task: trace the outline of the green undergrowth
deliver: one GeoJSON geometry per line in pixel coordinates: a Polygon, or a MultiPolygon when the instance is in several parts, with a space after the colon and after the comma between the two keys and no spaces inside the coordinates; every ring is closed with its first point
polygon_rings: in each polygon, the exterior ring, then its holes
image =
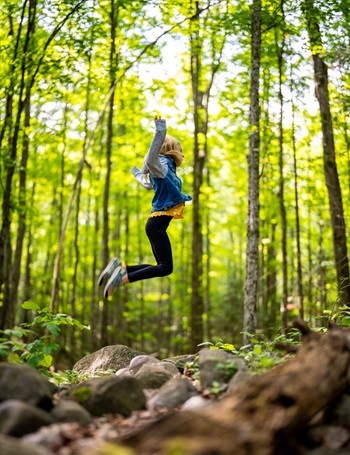
{"type": "MultiPolygon", "coordinates": [[[[63,327],[68,327],[73,330],[85,330],[89,328],[67,314],[61,313],[55,314],[48,308],[41,308],[33,302],[28,301],[21,305],[23,309],[31,311],[34,315],[32,322],[20,324],[14,328],[0,331],[0,358],[11,363],[23,363],[39,370],[57,385],[76,384],[93,377],[99,377],[112,374],[112,371],[96,371],[93,376],[80,373],[72,370],[56,371],[53,365],[55,352],[60,350],[60,346],[56,341],[63,327]]],[[[278,334],[271,340],[261,333],[256,334],[242,333],[249,341],[246,345],[238,347],[217,337],[213,342],[207,341],[197,346],[200,348],[207,347],[214,350],[219,349],[229,352],[243,359],[246,365],[252,374],[260,374],[265,372],[291,357],[284,349],[278,349],[276,345],[296,345],[301,343],[299,331],[290,328],[287,335],[278,334]]],[[[350,327],[350,310],[346,307],[340,307],[335,311],[325,311],[322,317],[324,322],[336,323],[346,327],[350,327]]],[[[199,375],[197,360],[187,364],[187,369],[194,378],[199,375]]],[[[235,370],[235,365],[228,363],[226,368],[235,370]]],[[[320,327],[316,330],[323,332],[328,330],[324,327],[320,327]]]]}
{"type": "MultiPolygon", "coordinates": [[[[33,311],[36,315],[31,322],[20,324],[14,328],[0,331],[0,358],[11,363],[24,363],[43,372],[48,375],[54,359],[53,354],[60,349],[60,345],[56,341],[57,337],[60,333],[63,327],[69,326],[79,330],[89,329],[75,319],[68,315],[63,313],[54,313],[48,308],[40,308],[36,303],[28,301],[23,304],[22,308],[26,310],[33,311]]],[[[71,379],[75,379],[73,374],[71,374],[71,379]]]]}

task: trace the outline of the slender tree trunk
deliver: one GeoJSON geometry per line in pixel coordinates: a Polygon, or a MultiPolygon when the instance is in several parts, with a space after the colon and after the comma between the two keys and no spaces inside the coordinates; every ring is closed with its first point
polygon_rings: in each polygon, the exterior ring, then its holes
{"type": "Polygon", "coordinates": [[[11,279],[11,301],[15,303],[17,302],[18,294],[18,289],[21,271],[21,263],[24,238],[26,230],[27,203],[26,196],[26,184],[27,164],[29,153],[29,139],[26,131],[28,131],[30,126],[30,89],[27,87],[26,99],[25,114],[23,138],[23,148],[19,173],[19,214],[17,235],[16,246],[12,268],[11,279]]]}
{"type": "Polygon", "coordinates": [[[100,237],[99,222],[99,205],[98,200],[96,201],[96,205],[94,213],[94,222],[93,249],[93,262],[91,268],[92,289],[91,302],[90,324],[91,326],[91,335],[90,342],[92,350],[96,350],[98,347],[98,341],[100,338],[99,327],[100,329],[99,318],[99,311],[97,287],[95,272],[97,269],[97,265],[98,261],[97,257],[100,243],[99,242],[100,237]]]}
{"type": "Polygon", "coordinates": [[[269,302],[269,316],[268,314],[269,327],[275,326],[277,321],[277,315],[279,308],[277,305],[277,273],[276,264],[277,260],[276,241],[276,230],[277,224],[272,222],[271,227],[271,241],[268,245],[268,262],[270,265],[267,277],[268,298],[269,302]]]}
{"type": "MultiPolygon", "coordinates": [[[[127,323],[127,318],[123,315],[128,312],[129,290],[128,286],[124,287],[126,288],[122,288],[117,296],[118,301],[116,306],[117,310],[116,316],[118,324],[120,329],[121,335],[121,339],[119,335],[118,340],[123,342],[128,345],[131,345],[133,336],[132,338],[129,334],[127,323]]],[[[124,257],[127,258],[129,257],[130,231],[130,224],[129,211],[127,205],[125,208],[125,216],[124,220],[125,232],[125,244],[124,257]]],[[[143,324],[144,312],[140,317],[141,320],[140,327],[141,332],[143,332],[144,328],[143,324]]],[[[117,222],[118,226],[122,225],[122,212],[120,212],[119,218],[117,222]]],[[[125,191],[122,197],[123,201],[127,201],[127,192],[125,191]]],[[[120,236],[120,231],[118,228],[118,235],[116,236],[119,240],[120,236]]]]}
{"type": "Polygon", "coordinates": [[[191,73],[193,108],[194,130],[194,145],[193,150],[194,154],[193,165],[194,169],[193,176],[193,221],[192,252],[192,270],[191,281],[192,289],[191,312],[191,346],[192,350],[196,350],[199,343],[203,342],[203,324],[204,302],[203,273],[203,249],[204,243],[202,231],[203,221],[201,213],[200,198],[200,194],[203,181],[203,174],[208,154],[207,134],[208,132],[209,102],[214,78],[219,68],[226,37],[226,35],[216,37],[212,35],[212,59],[213,63],[208,74],[204,74],[204,69],[202,64],[203,42],[203,38],[199,21],[199,16],[201,11],[199,1],[195,1],[195,14],[191,21],[191,73]],[[203,90],[203,82],[208,77],[208,82],[203,90]]]}
{"type": "MultiPolygon", "coordinates": [[[[76,298],[77,299],[78,273],[80,258],[80,249],[79,245],[80,231],[80,210],[82,187],[81,189],[82,176],[81,174],[81,179],[78,183],[78,186],[76,204],[75,226],[74,235],[74,264],[72,280],[72,292],[70,300],[71,307],[70,309],[71,313],[70,313],[73,318],[77,318],[76,298]]],[[[86,90],[86,98],[84,114],[85,119],[84,124],[84,134],[83,151],[86,147],[88,132],[88,127],[90,104],[91,71],[91,52],[89,52],[88,65],[87,85],[86,90]]],[[[74,360],[76,349],[74,339],[74,331],[70,331],[71,344],[70,357],[74,360]]]]}
{"type": "MultiPolygon", "coordinates": [[[[23,25],[28,1],[25,0],[22,6],[21,15],[18,27],[14,49],[12,57],[12,63],[10,67],[9,74],[9,86],[7,90],[6,103],[5,110],[5,114],[2,127],[0,131],[0,149],[2,149],[3,143],[4,138],[7,131],[9,131],[9,138],[12,130],[13,122],[13,98],[15,90],[17,70],[16,72],[16,63],[18,58],[19,48],[23,25]]],[[[13,32],[14,33],[12,25],[13,19],[10,11],[9,13],[10,29],[13,36],[13,32]]],[[[1,267],[0,269],[0,278],[1,276],[1,267]]]]}
{"type": "MultiPolygon", "coordinates": [[[[247,234],[246,269],[245,285],[244,308],[244,332],[255,333],[257,324],[256,305],[257,300],[258,278],[259,220],[259,166],[260,144],[260,134],[259,121],[260,117],[259,100],[259,79],[260,65],[261,43],[261,0],[253,0],[252,7],[252,25],[251,30],[252,36],[251,47],[252,45],[251,62],[250,113],[250,130],[248,160],[248,201],[247,234]]],[[[244,343],[250,342],[248,337],[244,335],[244,343]]]]}
{"type": "Polygon", "coordinates": [[[317,255],[318,262],[317,271],[317,275],[318,279],[317,283],[318,297],[319,306],[318,306],[316,314],[318,318],[317,322],[319,327],[324,327],[324,321],[319,317],[323,315],[323,310],[326,309],[327,295],[327,291],[326,282],[327,282],[324,264],[326,260],[325,252],[323,242],[324,244],[324,223],[320,216],[320,220],[318,224],[319,228],[318,250],[317,255]]]}
{"type": "MultiPolygon", "coordinates": [[[[144,281],[140,281],[139,306],[140,315],[138,323],[139,325],[140,341],[140,350],[144,352],[145,346],[144,326],[145,322],[145,300],[144,281]]],[[[143,233],[141,236],[141,231],[139,227],[144,224],[144,221],[140,219],[140,199],[139,186],[137,186],[136,201],[136,223],[138,227],[137,232],[137,240],[139,260],[140,264],[144,263],[143,238],[143,233]]],[[[126,322],[123,317],[123,324],[126,330],[126,322]]],[[[126,338],[126,333],[124,335],[126,338]]]]}
{"type": "MultiPolygon", "coordinates": [[[[193,162],[193,205],[192,248],[192,281],[191,318],[191,349],[195,351],[199,343],[203,342],[203,322],[202,320],[204,307],[203,298],[203,260],[202,262],[203,250],[202,217],[200,210],[200,191],[203,181],[203,171],[206,157],[205,150],[200,148],[199,139],[201,121],[199,111],[202,106],[202,98],[203,94],[199,88],[199,81],[201,68],[200,53],[201,49],[199,31],[199,24],[198,17],[192,20],[193,31],[191,35],[191,71],[194,125],[194,144],[193,151],[194,155],[193,162]]],[[[199,7],[198,0],[195,2],[197,14],[199,7]]]]}
{"type": "MultiPolygon", "coordinates": [[[[114,90],[109,99],[109,107],[107,127],[106,161],[106,174],[104,191],[103,210],[103,245],[102,250],[103,268],[107,264],[110,258],[109,247],[109,212],[108,208],[109,204],[110,185],[111,173],[111,156],[112,150],[113,128],[114,105],[115,93],[114,90]]],[[[110,85],[111,89],[115,86],[116,80],[116,71],[117,67],[116,56],[116,30],[118,18],[118,7],[115,2],[115,0],[111,0],[110,3],[110,63],[109,61],[110,69],[110,85]]],[[[108,300],[105,300],[103,306],[101,326],[102,344],[104,345],[108,344],[108,329],[109,309],[108,300]]]]}
{"type": "Polygon", "coordinates": [[[79,240],[80,234],[79,223],[80,215],[81,193],[81,180],[77,191],[76,204],[76,209],[74,227],[74,233],[73,248],[74,254],[72,257],[73,261],[73,274],[71,279],[71,283],[72,291],[70,298],[70,313],[73,318],[77,318],[76,307],[77,290],[78,274],[78,270],[80,258],[80,251],[79,240]]]}
{"type": "MultiPolygon", "coordinates": [[[[276,41],[279,76],[279,88],[278,92],[279,102],[279,135],[278,139],[279,143],[279,191],[278,195],[280,211],[282,235],[282,290],[282,296],[281,315],[282,329],[284,332],[287,328],[288,316],[287,308],[288,298],[288,273],[287,250],[287,221],[284,197],[284,152],[283,148],[284,144],[283,123],[284,113],[284,104],[282,88],[283,70],[284,47],[285,45],[284,37],[282,37],[280,47],[278,44],[277,32],[275,37],[276,41]]],[[[283,0],[281,3],[281,10],[284,17],[283,8],[283,0]]]]}
{"type": "MultiPolygon", "coordinates": [[[[299,306],[299,317],[304,320],[304,293],[303,288],[302,265],[301,243],[300,228],[299,201],[298,186],[298,173],[296,151],[295,128],[295,109],[294,100],[292,100],[292,136],[293,158],[294,189],[295,211],[296,244],[297,252],[297,282],[299,306]]],[[[292,94],[293,92],[293,88],[291,88],[292,94]]]]}
{"type": "Polygon", "coordinates": [[[320,28],[318,20],[318,11],[314,5],[313,0],[304,0],[303,5],[304,14],[306,19],[313,59],[316,94],[319,103],[323,138],[323,148],[324,170],[329,201],[331,222],[333,237],[333,243],[335,264],[337,276],[338,296],[340,305],[350,305],[349,265],[345,223],[341,189],[337,170],[332,118],[330,107],[328,85],[328,68],[320,53],[320,49],[322,49],[322,42],[320,28]]]}
{"type": "MultiPolygon", "coordinates": [[[[32,227],[30,222],[29,224],[29,228],[27,228],[27,237],[26,252],[25,269],[23,283],[23,288],[22,303],[27,301],[31,299],[32,293],[31,273],[32,259],[32,237],[33,239],[32,231],[32,227]]],[[[30,211],[33,212],[35,191],[36,186],[34,181],[31,188],[30,205],[30,211]]],[[[28,312],[29,311],[25,310],[21,322],[25,323],[28,322],[28,312]]]]}

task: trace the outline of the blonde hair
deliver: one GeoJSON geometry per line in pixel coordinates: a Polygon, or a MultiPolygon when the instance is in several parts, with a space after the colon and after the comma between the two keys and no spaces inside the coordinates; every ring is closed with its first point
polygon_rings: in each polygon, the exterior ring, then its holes
{"type": "Polygon", "coordinates": [[[179,141],[173,137],[167,135],[162,146],[160,153],[160,155],[169,156],[174,159],[176,167],[180,167],[182,162],[184,158],[182,151],[182,147],[179,141]]]}

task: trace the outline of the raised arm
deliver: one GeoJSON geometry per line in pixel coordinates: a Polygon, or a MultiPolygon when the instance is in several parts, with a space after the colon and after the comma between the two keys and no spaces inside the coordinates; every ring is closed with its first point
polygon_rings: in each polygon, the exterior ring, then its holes
{"type": "Polygon", "coordinates": [[[162,164],[159,158],[159,154],[160,152],[166,136],[166,121],[163,119],[155,119],[155,124],[156,130],[149,150],[145,158],[145,162],[141,172],[145,173],[149,170],[155,178],[165,178],[167,171],[167,166],[162,164]]]}

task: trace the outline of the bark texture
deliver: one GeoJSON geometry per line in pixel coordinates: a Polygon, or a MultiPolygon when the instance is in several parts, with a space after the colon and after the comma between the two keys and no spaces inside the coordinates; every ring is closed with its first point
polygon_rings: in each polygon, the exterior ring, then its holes
{"type": "Polygon", "coordinates": [[[305,0],[303,3],[303,8],[307,24],[314,68],[315,89],[317,98],[319,103],[322,127],[324,171],[329,201],[331,223],[332,227],[334,256],[337,275],[338,292],[340,304],[350,306],[349,266],[345,222],[341,190],[337,168],[332,116],[331,114],[328,83],[328,69],[327,65],[322,57],[322,40],[317,9],[314,5],[313,0],[305,0]]]}
{"type": "MultiPolygon", "coordinates": [[[[259,235],[259,171],[260,149],[260,135],[259,122],[260,118],[259,97],[259,80],[261,48],[261,0],[253,0],[252,23],[252,62],[251,77],[250,100],[250,130],[248,161],[248,204],[247,227],[247,242],[246,265],[245,291],[244,302],[244,332],[255,333],[257,322],[256,309],[256,305],[258,285],[259,235]]],[[[246,337],[244,343],[250,342],[246,337]]]]}
{"type": "Polygon", "coordinates": [[[302,320],[298,320],[295,325],[304,333],[304,342],[294,358],[262,375],[253,377],[233,393],[201,413],[183,412],[165,417],[139,433],[126,439],[123,443],[132,448],[137,454],[148,455],[168,455],[179,452],[183,455],[233,455],[281,455],[285,453],[292,453],[289,441],[293,441],[293,435],[304,426],[320,411],[326,407],[345,390],[348,382],[347,376],[350,363],[350,331],[346,329],[333,328],[324,336],[310,330],[302,320]]]}

